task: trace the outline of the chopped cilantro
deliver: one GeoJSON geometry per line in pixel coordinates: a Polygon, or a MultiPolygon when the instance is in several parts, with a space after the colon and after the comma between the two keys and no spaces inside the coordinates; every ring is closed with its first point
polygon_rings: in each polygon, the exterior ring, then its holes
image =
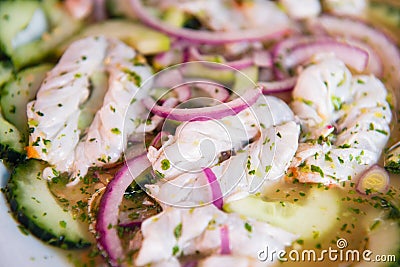
{"type": "Polygon", "coordinates": [[[252,227],[247,221],[244,225],[245,229],[249,232],[251,233],[252,231],[252,227]]]}
{"type": "Polygon", "coordinates": [[[177,225],[174,230],[174,235],[176,239],[180,238],[182,234],[182,223],[181,223],[177,225]]]}
{"type": "Polygon", "coordinates": [[[323,176],[324,178],[324,174],[322,170],[319,166],[313,165],[311,165],[311,171],[314,172],[318,172],[322,178],[323,176]]]}
{"type": "Polygon", "coordinates": [[[170,167],[170,161],[167,159],[163,159],[161,162],[161,166],[162,170],[168,170],[170,167]]]}

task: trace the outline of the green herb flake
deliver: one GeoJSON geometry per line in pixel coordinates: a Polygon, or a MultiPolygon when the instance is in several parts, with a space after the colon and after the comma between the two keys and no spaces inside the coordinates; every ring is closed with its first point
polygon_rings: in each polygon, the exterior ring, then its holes
{"type": "Polygon", "coordinates": [[[325,154],[325,161],[333,162],[333,159],[327,154],[325,154]]]}
{"type": "Polygon", "coordinates": [[[383,130],[377,129],[374,130],[377,132],[383,134],[387,136],[388,134],[388,132],[383,130]]]}
{"type": "Polygon", "coordinates": [[[172,255],[175,256],[179,251],[179,246],[175,245],[172,249],[172,255]]]}
{"type": "Polygon", "coordinates": [[[163,178],[166,176],[164,174],[157,170],[155,170],[155,175],[156,173],[157,178],[163,178]]]}
{"type": "Polygon", "coordinates": [[[312,104],[314,103],[310,100],[302,99],[301,101],[307,105],[310,106],[314,105],[312,104]]]}
{"type": "Polygon", "coordinates": [[[121,131],[117,128],[112,128],[111,131],[113,134],[120,135],[121,133],[121,131]]]}
{"type": "Polygon", "coordinates": [[[340,145],[339,148],[344,148],[342,149],[346,148],[350,148],[351,147],[350,144],[342,144],[344,145],[340,145]]]}
{"type": "Polygon", "coordinates": [[[321,177],[324,177],[324,174],[322,170],[319,166],[313,165],[311,165],[311,170],[312,172],[316,172],[320,174],[321,177]]]}
{"type": "Polygon", "coordinates": [[[365,84],[365,82],[363,80],[359,79],[357,79],[357,83],[360,84],[365,84]]]}
{"type": "Polygon", "coordinates": [[[65,221],[59,221],[59,223],[60,227],[65,228],[66,228],[67,224],[65,221]]]}
{"type": "Polygon", "coordinates": [[[267,173],[271,170],[272,166],[271,165],[267,165],[265,168],[265,172],[267,173]]]}
{"type": "Polygon", "coordinates": [[[28,236],[30,232],[29,231],[29,230],[22,225],[18,225],[19,230],[25,235],[28,236]]]}
{"type": "Polygon", "coordinates": [[[125,69],[124,72],[128,75],[129,79],[130,80],[134,82],[136,86],[140,87],[141,85],[142,80],[141,76],[137,74],[137,73],[132,70],[128,69],[125,69]]]}
{"type": "Polygon", "coordinates": [[[244,227],[247,231],[251,233],[252,231],[252,227],[247,221],[244,225],[244,227]]]}
{"type": "Polygon", "coordinates": [[[174,230],[174,235],[176,239],[179,239],[181,237],[182,233],[182,223],[181,223],[177,225],[174,230]]]}
{"type": "Polygon", "coordinates": [[[167,159],[163,159],[161,162],[161,166],[162,170],[168,170],[170,167],[170,161],[167,159]]]}
{"type": "Polygon", "coordinates": [[[335,96],[332,96],[331,98],[332,104],[335,110],[336,111],[340,110],[342,107],[342,102],[340,98],[335,96]]]}

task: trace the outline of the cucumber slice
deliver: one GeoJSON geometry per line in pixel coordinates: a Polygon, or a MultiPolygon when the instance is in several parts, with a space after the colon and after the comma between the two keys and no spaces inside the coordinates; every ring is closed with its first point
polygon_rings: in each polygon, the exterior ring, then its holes
{"type": "Polygon", "coordinates": [[[225,85],[232,85],[235,79],[234,71],[229,68],[222,69],[212,68],[214,67],[212,63],[199,63],[193,62],[195,63],[188,64],[181,68],[182,72],[185,77],[197,79],[200,78],[207,79],[220,82],[225,85]]]}
{"type": "Polygon", "coordinates": [[[24,145],[22,140],[21,135],[17,128],[6,120],[4,118],[1,113],[1,107],[0,110],[0,159],[6,159],[7,162],[13,163],[17,163],[24,158],[24,145]]]}
{"type": "Polygon", "coordinates": [[[392,220],[380,220],[378,226],[372,230],[368,236],[366,248],[374,253],[368,257],[367,261],[362,260],[360,263],[354,265],[354,267],[365,267],[372,266],[371,264],[375,259],[375,255],[381,255],[386,258],[386,262],[382,261],[380,264],[376,262],[373,266],[377,266],[398,267],[400,263],[400,245],[398,241],[400,234],[400,222],[392,220]]]}
{"type": "Polygon", "coordinates": [[[90,235],[87,229],[84,228],[82,224],[73,217],[71,213],[65,210],[56,200],[48,188],[48,182],[42,178],[42,171],[48,165],[41,161],[30,159],[16,167],[12,173],[7,188],[7,196],[12,210],[18,221],[22,224],[36,236],[41,239],[52,245],[59,246],[65,248],[81,248],[89,246],[90,235]]]}
{"type": "Polygon", "coordinates": [[[35,67],[29,68],[17,73],[16,77],[7,83],[2,90],[2,96],[0,100],[0,104],[3,110],[4,116],[6,120],[15,125],[22,135],[23,140],[27,140],[28,134],[28,130],[26,110],[27,103],[35,98],[37,92],[46,74],[53,66],[49,64],[43,64],[35,67]]]}
{"type": "Polygon", "coordinates": [[[233,91],[240,95],[244,94],[249,88],[253,88],[255,85],[256,81],[258,81],[259,71],[257,66],[253,66],[246,68],[237,73],[235,73],[235,82],[233,86],[233,91]]]}
{"type": "Polygon", "coordinates": [[[334,227],[337,222],[336,218],[339,216],[340,208],[340,200],[338,194],[333,190],[327,190],[312,188],[307,194],[307,198],[304,203],[276,202],[263,201],[260,197],[253,195],[245,198],[230,202],[224,205],[224,210],[228,212],[233,212],[262,221],[264,221],[298,235],[305,240],[313,239],[314,234],[317,233],[321,236],[334,227]]]}
{"type": "Polygon", "coordinates": [[[110,17],[123,17],[136,19],[136,15],[130,6],[130,5],[129,1],[125,0],[105,0],[105,4],[107,12],[110,17]]]}
{"type": "Polygon", "coordinates": [[[13,72],[12,64],[10,62],[6,61],[1,61],[0,64],[0,88],[7,82],[12,78],[13,72]]]}
{"type": "Polygon", "coordinates": [[[185,14],[182,10],[172,7],[166,10],[163,15],[163,22],[164,22],[172,26],[178,27],[182,27],[184,24],[186,19],[186,15],[185,14]]]}
{"type": "Polygon", "coordinates": [[[91,25],[87,27],[58,50],[59,55],[74,41],[90,36],[103,35],[107,37],[120,39],[128,45],[133,47],[138,50],[141,54],[148,55],[168,51],[170,47],[170,39],[166,35],[134,22],[126,20],[109,20],[107,21],[91,25]]]}
{"type": "MultiPolygon", "coordinates": [[[[38,39],[14,48],[8,44],[6,52],[10,57],[16,69],[20,69],[25,66],[41,62],[45,58],[49,56],[65,39],[73,35],[81,26],[81,21],[72,18],[59,2],[55,0],[44,0],[39,2],[39,6],[35,6],[43,11],[46,17],[49,27],[49,31],[43,33],[38,39]]],[[[12,17],[16,20],[22,19],[27,20],[22,13],[21,5],[25,7],[26,3],[38,3],[35,1],[14,1],[12,2],[7,2],[10,7],[7,12],[8,17],[12,17]]],[[[0,38],[2,43],[11,42],[12,38],[16,36],[22,29],[19,27],[13,30],[12,37],[4,40],[0,38]]],[[[4,20],[0,20],[0,29],[6,29],[8,24],[4,24],[4,20]]],[[[29,10],[32,14],[29,18],[28,22],[29,24],[35,10],[32,13],[33,6],[29,10]]],[[[31,29],[36,30],[36,25],[33,25],[31,29]]],[[[28,13],[27,11],[23,11],[24,13],[28,13]]]]}
{"type": "Polygon", "coordinates": [[[27,27],[30,22],[32,17],[37,9],[40,7],[40,3],[37,1],[0,1],[0,28],[2,29],[0,32],[0,43],[2,48],[6,54],[11,55],[14,49],[12,41],[17,34],[27,27]]]}

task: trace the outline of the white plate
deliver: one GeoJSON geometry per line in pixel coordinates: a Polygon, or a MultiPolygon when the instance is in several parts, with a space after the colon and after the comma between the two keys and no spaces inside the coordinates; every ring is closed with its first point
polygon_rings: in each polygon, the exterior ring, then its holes
{"type": "MultiPolygon", "coordinates": [[[[20,230],[17,223],[12,217],[4,194],[1,192],[0,201],[0,267],[69,267],[74,266],[67,259],[66,252],[59,249],[48,246],[31,235],[24,235],[20,230]]],[[[0,160],[0,187],[4,188],[9,177],[9,173],[0,160]]]]}

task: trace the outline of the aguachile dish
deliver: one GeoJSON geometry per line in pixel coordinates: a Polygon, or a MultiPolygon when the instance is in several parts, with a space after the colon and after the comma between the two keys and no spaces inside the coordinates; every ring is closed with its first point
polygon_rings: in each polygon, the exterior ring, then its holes
{"type": "Polygon", "coordinates": [[[3,191],[13,215],[23,229],[48,245],[68,251],[71,266],[246,267],[263,266],[400,266],[400,147],[399,143],[400,61],[399,41],[400,7],[398,1],[352,0],[279,0],[193,0],[167,1],[145,0],[65,0],[19,1],[0,1],[0,158],[11,174],[3,191]]]}

